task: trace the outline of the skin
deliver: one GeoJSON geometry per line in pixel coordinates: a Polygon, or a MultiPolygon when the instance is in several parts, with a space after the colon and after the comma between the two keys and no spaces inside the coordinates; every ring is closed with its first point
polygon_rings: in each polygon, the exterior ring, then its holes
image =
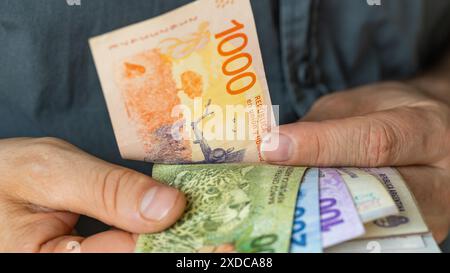
{"type": "Polygon", "coordinates": [[[51,138],[33,139],[14,139],[0,140],[0,211],[0,252],[133,252],[138,233],[149,233],[161,231],[172,225],[183,213],[186,201],[184,195],[155,181],[149,177],[131,170],[105,162],[89,155],[69,144],[60,140],[51,138]],[[85,238],[74,235],[74,227],[80,214],[91,216],[117,228],[85,238]],[[149,210],[141,210],[141,203],[149,190],[155,202],[149,210]],[[159,217],[148,218],[148,211],[151,215],[159,217]]]}
{"type": "MultiPolygon", "coordinates": [[[[140,173],[102,161],[61,140],[49,138],[35,139],[20,138],[0,140],[0,247],[0,252],[130,252],[135,248],[136,234],[158,232],[170,227],[182,214],[186,203],[184,195],[159,183],[140,173]],[[87,238],[72,235],[80,213],[98,219],[116,228],[87,238]],[[162,188],[165,194],[156,199],[155,208],[165,211],[164,216],[155,220],[145,217],[140,208],[145,193],[154,187],[162,188]]],[[[332,94],[317,101],[307,116],[299,122],[280,127],[280,134],[289,140],[274,151],[262,151],[268,162],[283,165],[322,166],[351,166],[366,167],[397,166],[415,195],[427,222],[437,241],[441,242],[447,236],[450,224],[450,55],[439,66],[425,74],[406,82],[390,82],[374,84],[332,94]]]]}
{"type": "MultiPolygon", "coordinates": [[[[450,225],[450,79],[450,58],[446,58],[443,64],[426,74],[406,82],[391,82],[374,84],[332,94],[319,100],[305,118],[298,122],[280,127],[280,133],[293,143],[281,146],[275,151],[263,151],[265,158],[271,163],[283,165],[324,166],[357,166],[364,167],[397,166],[417,198],[425,218],[437,241],[441,242],[446,238],[450,225]]],[[[33,139],[0,139],[0,252],[132,252],[135,246],[136,234],[158,232],[172,225],[182,214],[186,201],[184,195],[173,189],[168,190],[174,202],[163,219],[149,220],[143,216],[139,209],[144,193],[153,187],[165,187],[151,178],[131,170],[102,161],[87,154],[66,142],[53,138],[33,139]],[[117,228],[86,238],[73,235],[73,228],[80,214],[91,216],[117,228]]]]}
{"type": "MultiPolygon", "coordinates": [[[[280,144],[277,150],[272,151],[262,148],[265,159],[273,164],[311,166],[336,167],[342,166],[369,167],[396,166],[401,172],[419,203],[427,223],[437,241],[441,242],[447,237],[450,226],[450,54],[438,66],[425,74],[404,82],[384,82],[335,93],[324,97],[317,101],[305,118],[298,122],[280,127],[280,144]]],[[[264,140],[268,144],[274,135],[267,135],[264,140]]]]}

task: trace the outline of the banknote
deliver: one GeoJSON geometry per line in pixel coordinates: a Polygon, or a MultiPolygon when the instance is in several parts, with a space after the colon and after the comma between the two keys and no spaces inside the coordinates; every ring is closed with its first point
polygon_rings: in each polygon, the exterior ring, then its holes
{"type": "Polygon", "coordinates": [[[433,233],[428,233],[421,236],[425,244],[425,247],[421,249],[417,249],[416,253],[428,252],[431,253],[440,253],[442,252],[439,246],[435,240],[432,234],[433,233]]]}
{"type": "Polygon", "coordinates": [[[263,137],[277,124],[274,118],[253,16],[249,0],[230,1],[216,0],[198,0],[163,15],[90,39],[90,45],[122,158],[162,163],[258,163],[263,161],[259,148],[263,137]]]}
{"type": "Polygon", "coordinates": [[[357,238],[365,234],[365,230],[353,201],[353,199],[344,182],[337,171],[334,169],[320,169],[319,181],[320,185],[320,207],[321,219],[322,241],[323,247],[326,248],[357,238]]]}
{"type": "Polygon", "coordinates": [[[349,189],[352,195],[359,214],[363,223],[367,223],[385,217],[393,215],[397,215],[399,211],[392,198],[386,190],[382,183],[375,177],[371,174],[361,169],[355,168],[339,168],[338,170],[349,189]]]}
{"type": "Polygon", "coordinates": [[[426,234],[412,235],[391,237],[360,240],[356,240],[344,243],[326,250],[327,253],[440,253],[441,251],[430,232],[426,234]]]}
{"type": "Polygon", "coordinates": [[[317,168],[311,168],[305,173],[297,199],[294,222],[292,228],[292,235],[290,251],[292,253],[322,253],[321,228],[320,216],[319,195],[319,172],[317,168]]]}
{"type": "Polygon", "coordinates": [[[391,168],[382,168],[378,169],[365,169],[367,172],[372,174],[379,178],[394,201],[399,211],[399,215],[394,215],[379,219],[366,225],[366,231],[365,238],[373,238],[408,235],[411,234],[420,234],[428,232],[428,228],[422,216],[416,201],[399,172],[395,169],[391,168]]]}
{"type": "Polygon", "coordinates": [[[181,220],[168,230],[158,234],[141,235],[138,240],[136,252],[242,252],[246,253],[265,252],[288,252],[291,238],[291,229],[293,221],[297,194],[305,168],[255,165],[217,164],[215,165],[158,165],[154,167],[153,174],[154,178],[179,189],[186,194],[188,202],[186,211],[181,220]]]}

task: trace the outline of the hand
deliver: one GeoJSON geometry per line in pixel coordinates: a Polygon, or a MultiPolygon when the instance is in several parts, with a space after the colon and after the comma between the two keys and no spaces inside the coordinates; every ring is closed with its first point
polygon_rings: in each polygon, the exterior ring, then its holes
{"type": "Polygon", "coordinates": [[[68,143],[55,139],[16,139],[0,140],[0,252],[68,252],[80,250],[82,252],[130,252],[134,250],[136,236],[132,233],[149,233],[161,231],[174,223],[183,213],[186,201],[184,195],[176,190],[161,184],[144,175],[128,169],[110,164],[86,154],[68,143]],[[88,238],[83,238],[71,235],[80,213],[100,220],[121,230],[112,230],[98,234],[88,238]]]}
{"type": "Polygon", "coordinates": [[[434,98],[411,85],[403,83],[381,83],[334,94],[324,97],[317,102],[307,116],[300,122],[280,127],[280,135],[272,134],[265,137],[262,149],[265,158],[268,162],[285,165],[374,167],[389,166],[403,166],[399,169],[418,200],[427,222],[437,240],[442,241],[446,238],[450,225],[450,112],[449,105],[434,98]],[[270,151],[264,148],[264,143],[271,143],[276,136],[280,144],[276,150],[270,151]]]}

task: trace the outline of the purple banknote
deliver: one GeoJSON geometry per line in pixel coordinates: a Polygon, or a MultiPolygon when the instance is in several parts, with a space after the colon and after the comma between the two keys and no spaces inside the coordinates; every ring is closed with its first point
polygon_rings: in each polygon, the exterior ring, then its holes
{"type": "Polygon", "coordinates": [[[320,169],[320,207],[321,219],[322,239],[323,247],[326,248],[351,240],[364,235],[365,230],[354,203],[351,195],[346,185],[337,171],[333,169],[320,169]]]}

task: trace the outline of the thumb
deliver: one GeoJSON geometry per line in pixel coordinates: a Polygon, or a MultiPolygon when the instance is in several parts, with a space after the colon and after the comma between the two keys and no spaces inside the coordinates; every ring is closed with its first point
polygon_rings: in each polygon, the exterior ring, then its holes
{"type": "Polygon", "coordinates": [[[20,165],[15,177],[26,183],[17,183],[15,193],[27,202],[59,211],[68,211],[93,217],[105,223],[133,233],[150,233],[160,231],[172,225],[183,213],[186,201],[184,195],[177,190],[160,183],[147,176],[132,170],[111,164],[91,156],[64,142],[57,141],[55,146],[55,140],[46,140],[45,143],[32,144],[32,149],[27,151],[27,155],[20,160],[20,165]]]}
{"type": "Polygon", "coordinates": [[[402,115],[394,111],[389,112],[380,112],[364,116],[355,117],[317,122],[302,122],[281,126],[278,132],[270,134],[264,137],[261,147],[261,152],[267,162],[284,165],[298,165],[323,167],[342,166],[369,167],[394,166],[409,164],[419,164],[430,161],[440,151],[430,151],[429,148],[434,139],[432,134],[423,132],[433,132],[432,125],[421,117],[417,115],[402,115]]]}

